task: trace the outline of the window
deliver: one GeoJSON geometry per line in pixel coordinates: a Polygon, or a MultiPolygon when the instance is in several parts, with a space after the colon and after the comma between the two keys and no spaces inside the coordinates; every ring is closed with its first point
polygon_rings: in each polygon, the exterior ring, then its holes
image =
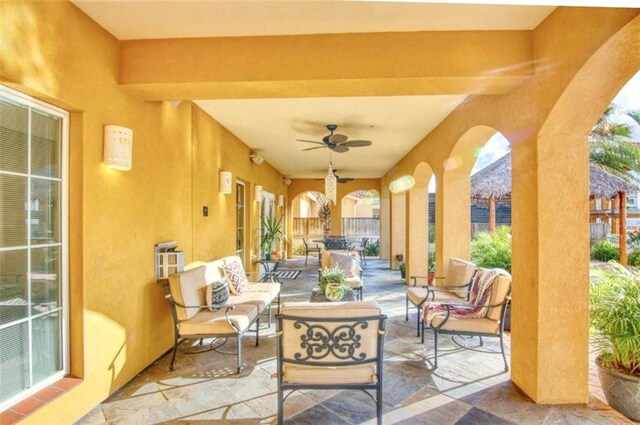
{"type": "Polygon", "coordinates": [[[245,192],[246,184],[241,181],[237,181],[236,184],[236,253],[240,258],[244,267],[245,259],[245,237],[246,215],[245,201],[246,197],[245,192]]]}
{"type": "Polygon", "coordinates": [[[67,137],[68,115],[63,111],[0,86],[0,342],[0,410],[62,377],[68,369],[67,268],[67,137]]]}

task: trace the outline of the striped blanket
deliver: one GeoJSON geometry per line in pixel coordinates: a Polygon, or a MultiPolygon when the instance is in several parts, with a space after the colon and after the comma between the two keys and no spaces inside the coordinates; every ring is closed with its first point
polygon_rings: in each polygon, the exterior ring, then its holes
{"type": "Polygon", "coordinates": [[[471,295],[468,303],[436,302],[425,303],[423,307],[423,317],[428,324],[435,317],[443,317],[447,315],[447,309],[446,305],[450,305],[450,317],[478,318],[482,318],[486,316],[488,309],[486,306],[490,303],[492,286],[494,282],[499,276],[504,275],[508,276],[507,272],[501,269],[490,269],[486,270],[478,270],[474,278],[471,295]]]}

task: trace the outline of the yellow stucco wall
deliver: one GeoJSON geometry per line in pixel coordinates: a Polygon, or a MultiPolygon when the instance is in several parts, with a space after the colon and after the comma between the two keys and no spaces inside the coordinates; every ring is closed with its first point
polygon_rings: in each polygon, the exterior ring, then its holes
{"type": "Polygon", "coordinates": [[[191,103],[186,101],[174,108],[167,102],[145,102],[128,94],[118,86],[119,42],[68,2],[3,2],[0,6],[0,27],[2,31],[2,50],[0,54],[0,77],[3,83],[71,111],[70,160],[70,219],[71,365],[72,373],[83,378],[83,383],[28,418],[25,423],[69,424],[76,420],[154,361],[172,346],[172,324],[167,303],[154,279],[153,245],[161,241],[175,240],[185,252],[185,260],[209,259],[235,252],[235,195],[219,195],[218,190],[218,171],[223,168],[248,182],[248,199],[252,216],[251,235],[257,228],[257,203],[253,203],[253,184],[259,184],[276,194],[287,194],[281,175],[267,164],[257,166],[249,161],[249,148],[191,103]],[[133,169],[128,172],[113,171],[102,164],[103,128],[106,124],[122,125],[133,129],[133,169]],[[209,205],[209,217],[202,217],[202,205],[209,205]]]}

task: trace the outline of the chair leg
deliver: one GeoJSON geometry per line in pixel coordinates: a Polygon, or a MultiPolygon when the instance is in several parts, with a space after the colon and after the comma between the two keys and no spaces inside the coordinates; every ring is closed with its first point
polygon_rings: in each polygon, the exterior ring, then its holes
{"type": "Polygon", "coordinates": [[[277,421],[278,425],[283,425],[284,417],[284,397],[283,390],[278,385],[277,396],[277,410],[278,408],[277,421]]]}
{"type": "Polygon", "coordinates": [[[500,335],[500,340],[501,352],[505,366],[505,367],[504,371],[507,372],[509,371],[509,368],[504,348],[503,338],[503,334],[501,332],[500,335]]]}
{"type": "Polygon", "coordinates": [[[479,346],[483,346],[484,344],[482,336],[479,336],[479,346]]]}
{"type": "Polygon", "coordinates": [[[259,339],[260,321],[260,316],[258,315],[256,322],[256,343],[255,345],[256,347],[259,346],[259,339]]]}
{"type": "Polygon", "coordinates": [[[171,363],[170,363],[169,367],[169,371],[172,372],[176,369],[174,369],[174,364],[176,356],[179,343],[177,336],[174,341],[174,345],[171,363]]]}
{"type": "Polygon", "coordinates": [[[425,326],[424,321],[425,320],[421,321],[421,343],[424,344],[425,336],[425,326]]]}
{"type": "Polygon", "coordinates": [[[272,322],[272,304],[270,303],[268,307],[268,324],[269,328],[271,328],[272,322]]]}
{"type": "Polygon", "coordinates": [[[237,338],[237,374],[240,374],[242,370],[242,335],[238,335],[237,338]]]}
{"type": "Polygon", "coordinates": [[[419,306],[418,305],[417,308],[417,317],[416,321],[417,327],[417,335],[419,338],[421,334],[420,331],[421,312],[421,310],[419,306]]]}
{"type": "Polygon", "coordinates": [[[438,365],[438,330],[436,329],[434,329],[434,350],[435,354],[434,359],[434,369],[437,369],[438,365]]]}
{"type": "Polygon", "coordinates": [[[408,321],[409,319],[409,301],[408,294],[406,294],[405,297],[406,306],[405,321],[408,321]]]}
{"type": "Polygon", "coordinates": [[[305,266],[307,265],[308,257],[309,254],[308,251],[304,251],[306,252],[305,261],[305,266]]]}
{"type": "Polygon", "coordinates": [[[382,425],[383,407],[383,397],[381,385],[377,388],[376,407],[376,409],[377,425],[382,425]]]}

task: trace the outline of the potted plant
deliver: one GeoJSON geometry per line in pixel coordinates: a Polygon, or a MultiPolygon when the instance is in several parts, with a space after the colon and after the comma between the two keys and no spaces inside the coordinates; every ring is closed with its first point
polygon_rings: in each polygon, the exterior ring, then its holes
{"type": "Polygon", "coordinates": [[[406,278],[406,266],[405,262],[401,261],[399,261],[396,263],[398,268],[399,269],[401,274],[401,278],[404,279],[406,278]]]}
{"type": "Polygon", "coordinates": [[[324,202],[320,207],[318,212],[318,216],[322,225],[323,231],[323,235],[325,238],[329,236],[331,232],[331,208],[329,202],[324,202]]]}
{"type": "Polygon", "coordinates": [[[326,268],[321,271],[318,287],[318,292],[333,301],[338,301],[342,299],[349,288],[346,284],[345,273],[340,269],[336,267],[332,268],[326,268]]]}
{"type": "Polygon", "coordinates": [[[640,271],[635,269],[627,269],[617,263],[612,262],[609,267],[598,271],[596,275],[598,279],[590,288],[590,321],[593,333],[593,343],[598,353],[596,361],[598,368],[601,385],[608,403],[613,408],[634,421],[640,421],[640,271]]]}
{"type": "Polygon", "coordinates": [[[428,265],[427,282],[429,285],[433,284],[433,283],[435,279],[435,265],[436,267],[435,259],[435,255],[433,254],[429,256],[428,261],[428,265]]]}
{"type": "Polygon", "coordinates": [[[264,219],[262,223],[261,242],[260,247],[265,256],[265,259],[270,260],[275,249],[276,245],[286,241],[286,237],[283,229],[282,216],[278,220],[273,216],[264,219]]]}

